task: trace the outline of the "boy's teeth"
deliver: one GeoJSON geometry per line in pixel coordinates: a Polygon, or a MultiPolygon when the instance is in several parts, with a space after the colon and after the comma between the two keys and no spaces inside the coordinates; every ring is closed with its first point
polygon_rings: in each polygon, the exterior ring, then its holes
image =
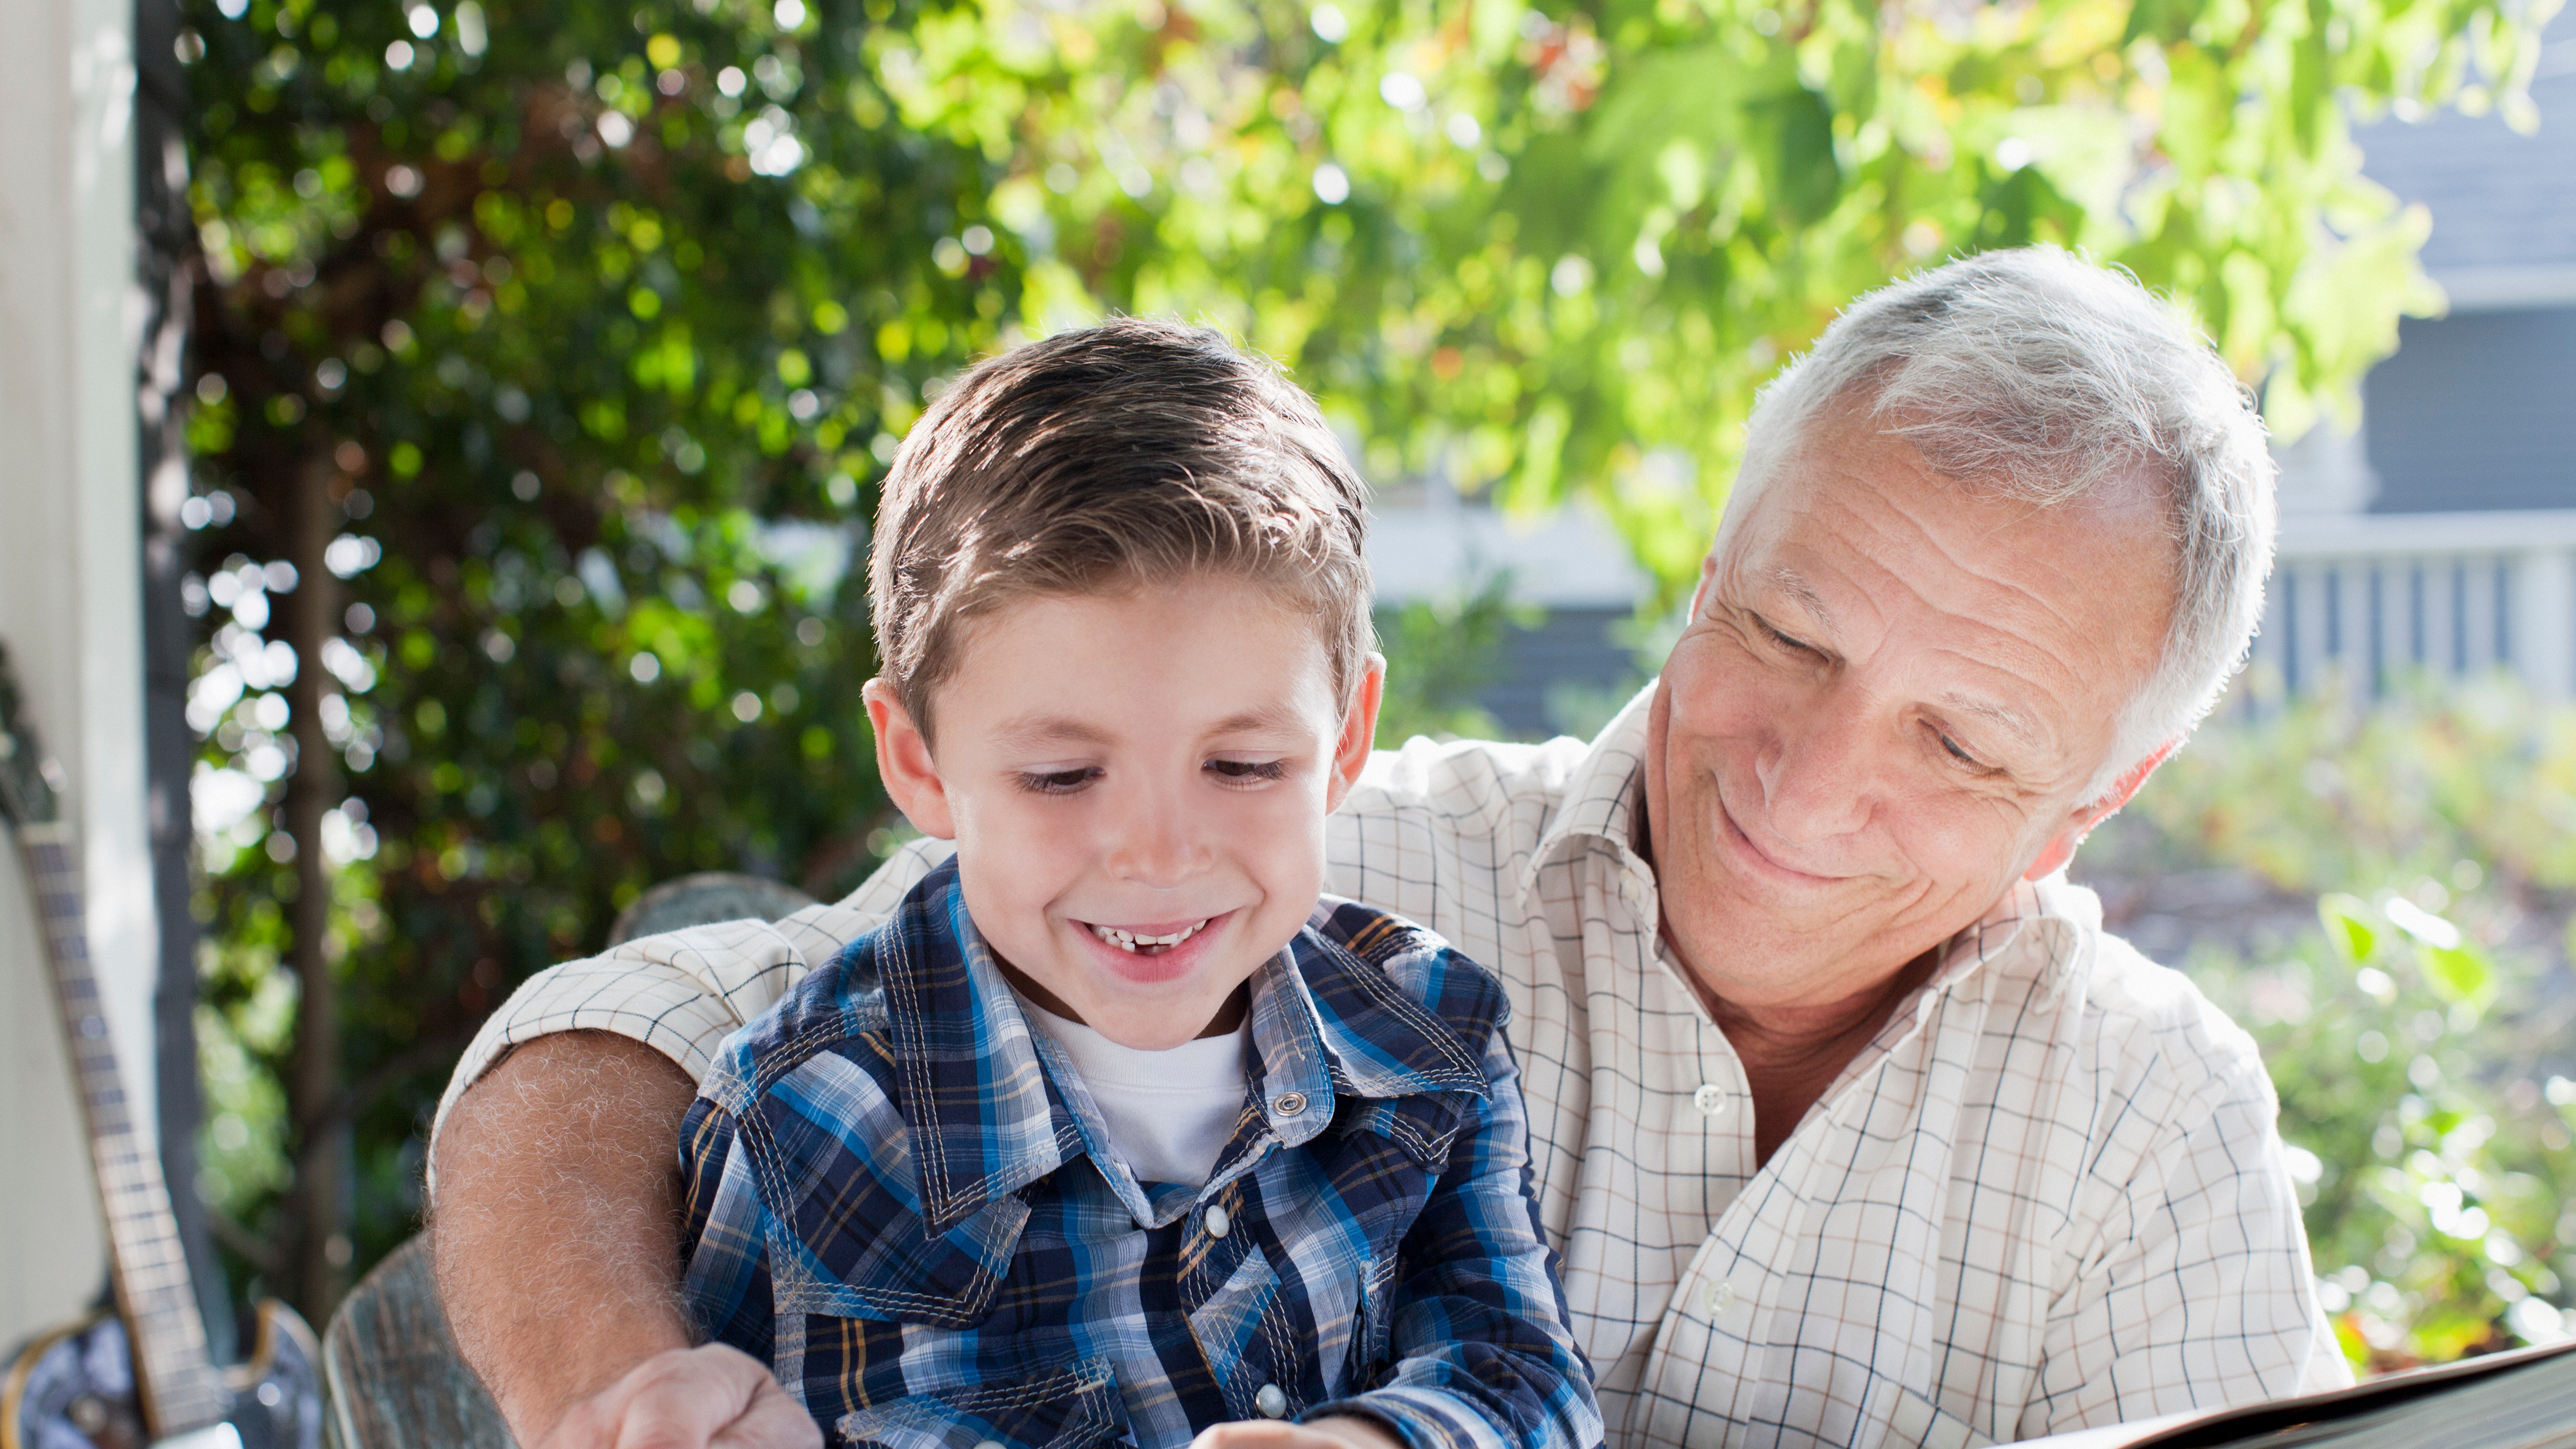
{"type": "Polygon", "coordinates": [[[1115,927],[1092,925],[1091,929],[1097,937],[1128,952],[1159,952],[1181,944],[1204,927],[1208,922],[1203,919],[1178,932],[1165,935],[1149,935],[1134,933],[1115,927]]]}

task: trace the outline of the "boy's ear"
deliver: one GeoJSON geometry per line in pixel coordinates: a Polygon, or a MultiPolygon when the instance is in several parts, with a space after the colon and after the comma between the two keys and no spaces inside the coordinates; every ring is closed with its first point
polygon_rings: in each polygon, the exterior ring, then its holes
{"type": "Polygon", "coordinates": [[[882,678],[872,678],[863,686],[863,697],[873,729],[879,773],[890,798],[915,829],[938,839],[955,839],[954,820],[928,742],[890,684],[882,678]]]}
{"type": "Polygon", "coordinates": [[[1337,742],[1327,797],[1327,812],[1337,809],[1362,774],[1373,748],[1378,716],[1382,700],[1386,663],[1382,654],[1368,654],[1363,675],[1355,690],[1337,742]]]}

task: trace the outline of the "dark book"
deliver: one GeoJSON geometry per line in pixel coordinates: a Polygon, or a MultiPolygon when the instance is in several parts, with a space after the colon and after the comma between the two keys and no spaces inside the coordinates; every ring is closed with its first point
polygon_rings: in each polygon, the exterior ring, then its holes
{"type": "Polygon", "coordinates": [[[2302,1397],[2086,1430],[2022,1442],[2029,1449],[2291,1449],[2295,1445],[2337,1449],[2576,1449],[2576,1342],[2485,1356],[2382,1377],[2351,1388],[2302,1397]]]}

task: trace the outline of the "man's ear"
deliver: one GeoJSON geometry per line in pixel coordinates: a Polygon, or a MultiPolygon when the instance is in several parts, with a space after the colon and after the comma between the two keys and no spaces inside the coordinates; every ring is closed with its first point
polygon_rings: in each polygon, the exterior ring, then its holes
{"type": "Polygon", "coordinates": [[[2034,882],[2065,867],[2089,832],[2125,805],[2143,785],[2157,767],[2181,745],[2179,736],[2161,745],[2119,777],[2093,802],[2081,808],[2044,847],[2023,878],[2034,882]]]}
{"type": "Polygon", "coordinates": [[[890,798],[914,828],[933,838],[955,839],[953,816],[926,737],[887,681],[881,678],[870,678],[863,687],[863,697],[873,729],[879,773],[890,798]]]}
{"type": "Polygon", "coordinates": [[[1338,808],[1359,779],[1373,749],[1378,717],[1382,701],[1386,662],[1382,654],[1372,653],[1367,656],[1364,673],[1355,690],[1337,739],[1327,797],[1327,812],[1338,808]]]}

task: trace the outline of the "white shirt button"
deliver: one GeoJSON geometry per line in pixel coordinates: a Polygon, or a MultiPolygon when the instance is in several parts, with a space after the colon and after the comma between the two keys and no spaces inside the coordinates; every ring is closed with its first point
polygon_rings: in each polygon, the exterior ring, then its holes
{"type": "Polygon", "coordinates": [[[1265,1418],[1277,1419],[1283,1417],[1289,1408],[1286,1393],[1275,1383],[1264,1383],[1255,1394],[1255,1408],[1265,1418]]]}
{"type": "Polygon", "coordinates": [[[1223,1239],[1229,1235],[1231,1226],[1230,1215],[1222,1205],[1210,1205],[1203,1214],[1203,1225],[1208,1236],[1215,1239],[1223,1239]]]}
{"type": "Polygon", "coordinates": [[[1635,873],[1625,873],[1620,878],[1619,893],[1624,902],[1633,910],[1645,910],[1649,900],[1649,889],[1644,879],[1635,873]]]}
{"type": "Polygon", "coordinates": [[[1006,1449],[999,1441],[991,1440],[979,1441],[974,1449],[1006,1449]]]}
{"type": "Polygon", "coordinates": [[[1702,1298],[1705,1311],[1712,1315],[1722,1314],[1734,1305],[1737,1295],[1732,1284],[1723,1279],[1704,1284],[1702,1298]]]}
{"type": "Polygon", "coordinates": [[[1712,1118],[1724,1114],[1730,1106],[1731,1098],[1726,1089],[1716,1083],[1704,1083],[1695,1090],[1691,1099],[1692,1105],[1702,1114],[1712,1118]]]}

